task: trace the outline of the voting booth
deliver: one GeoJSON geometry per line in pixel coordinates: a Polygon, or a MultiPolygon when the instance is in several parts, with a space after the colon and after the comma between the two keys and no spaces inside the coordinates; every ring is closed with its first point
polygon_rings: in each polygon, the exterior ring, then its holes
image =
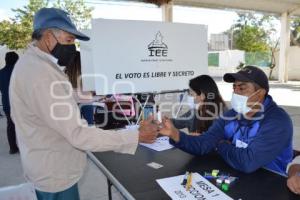
{"type": "Polygon", "coordinates": [[[129,93],[131,94],[147,92],[159,92],[163,90],[180,90],[188,88],[188,81],[194,77],[208,72],[207,53],[207,26],[187,24],[143,21],[116,20],[98,19],[92,20],[92,29],[84,32],[92,38],[87,42],[81,41],[80,46],[83,78],[83,91],[96,91],[96,95],[119,94],[129,93]]]}
{"type": "MultiPolygon", "coordinates": [[[[149,95],[143,104],[136,96],[142,93],[153,94],[159,94],[163,91],[174,92],[178,92],[188,88],[188,84],[189,80],[202,74],[207,74],[208,70],[207,31],[207,26],[203,25],[142,21],[97,19],[92,20],[92,21],[92,29],[82,31],[90,37],[90,41],[80,41],[82,81],[82,87],[83,91],[95,91],[97,95],[116,95],[125,94],[136,95],[134,100],[139,101],[133,106],[136,111],[134,117],[129,116],[124,113],[117,117],[113,108],[111,112],[106,108],[100,108],[96,109],[94,120],[102,129],[120,128],[128,124],[137,123],[141,120],[147,118],[146,113],[157,113],[156,106],[149,105],[149,95]]],[[[123,106],[116,101],[117,105],[115,107],[120,108],[123,106]]]]}

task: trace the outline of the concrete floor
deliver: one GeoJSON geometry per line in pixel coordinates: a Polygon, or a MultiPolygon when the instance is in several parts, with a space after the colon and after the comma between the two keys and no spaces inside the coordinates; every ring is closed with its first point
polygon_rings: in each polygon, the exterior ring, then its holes
{"type": "MultiPolygon", "coordinates": [[[[300,82],[291,82],[287,84],[280,84],[272,81],[270,93],[278,104],[282,105],[292,118],[294,126],[294,148],[300,151],[300,82]]],[[[19,154],[15,155],[9,155],[8,152],[9,149],[6,136],[6,117],[0,117],[0,187],[2,187],[24,183],[25,181],[23,177],[21,163],[19,154]]],[[[103,200],[108,199],[107,192],[107,188],[106,179],[104,176],[90,160],[87,166],[86,171],[79,183],[79,188],[80,192],[81,200],[103,200]]],[[[231,85],[218,80],[218,85],[223,96],[226,101],[229,101],[231,97],[231,91],[232,93],[231,85]]],[[[119,193],[113,188],[113,199],[118,200],[123,199],[119,193]]]]}
{"type": "MultiPolygon", "coordinates": [[[[7,186],[20,184],[25,182],[23,175],[21,163],[19,154],[12,155],[8,154],[9,148],[6,135],[6,118],[2,117],[0,119],[0,187],[3,187],[7,186]]],[[[79,182],[79,187],[81,200],[104,200],[108,199],[106,179],[105,177],[89,159],[85,174],[79,182]]],[[[113,200],[119,200],[123,199],[119,193],[113,188],[113,200]]]]}

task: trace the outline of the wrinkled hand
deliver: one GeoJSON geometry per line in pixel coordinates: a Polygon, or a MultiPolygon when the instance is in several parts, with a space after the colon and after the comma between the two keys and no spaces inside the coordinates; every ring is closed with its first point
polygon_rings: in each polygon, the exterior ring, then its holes
{"type": "Polygon", "coordinates": [[[300,195],[300,176],[296,174],[294,175],[289,177],[287,181],[287,185],[290,190],[296,194],[300,195]]]}
{"type": "Polygon", "coordinates": [[[153,116],[149,116],[147,120],[145,120],[140,123],[139,134],[139,142],[144,143],[152,143],[156,140],[159,130],[159,125],[157,121],[155,121],[153,116]]]}
{"type": "Polygon", "coordinates": [[[177,128],[175,128],[175,127],[170,119],[166,117],[164,117],[160,126],[160,131],[159,129],[160,134],[165,135],[163,136],[167,136],[174,140],[176,142],[180,141],[179,140],[179,132],[177,128]]]}

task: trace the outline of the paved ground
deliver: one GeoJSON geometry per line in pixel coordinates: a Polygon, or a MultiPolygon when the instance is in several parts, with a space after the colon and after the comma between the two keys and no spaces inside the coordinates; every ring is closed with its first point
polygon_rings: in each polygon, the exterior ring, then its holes
{"type": "MultiPolygon", "coordinates": [[[[280,84],[272,81],[271,85],[271,89],[270,93],[278,104],[282,105],[292,118],[294,125],[294,148],[300,150],[300,82],[291,82],[287,84],[280,84]]],[[[22,169],[19,154],[15,155],[8,155],[8,145],[6,135],[6,120],[4,117],[0,117],[0,187],[18,184],[22,183],[25,181],[22,174],[22,169]]],[[[106,180],[103,174],[98,170],[94,164],[89,161],[86,171],[79,183],[80,195],[82,200],[101,200],[108,199],[107,194],[107,189],[106,180]]],[[[229,101],[231,97],[231,85],[223,82],[219,80],[218,83],[221,92],[225,100],[229,101]]],[[[114,189],[113,198],[117,200],[122,198],[114,189]]]]}

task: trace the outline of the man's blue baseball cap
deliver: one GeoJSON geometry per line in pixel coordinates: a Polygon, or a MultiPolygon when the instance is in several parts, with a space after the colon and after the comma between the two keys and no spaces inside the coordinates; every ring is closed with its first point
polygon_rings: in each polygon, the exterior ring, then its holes
{"type": "Polygon", "coordinates": [[[43,29],[52,28],[56,28],[62,30],[71,34],[75,36],[77,39],[86,41],[90,39],[89,37],[82,33],[78,31],[76,27],[72,22],[70,18],[68,13],[60,9],[54,8],[41,8],[40,10],[35,13],[33,25],[34,31],[43,29]]]}

